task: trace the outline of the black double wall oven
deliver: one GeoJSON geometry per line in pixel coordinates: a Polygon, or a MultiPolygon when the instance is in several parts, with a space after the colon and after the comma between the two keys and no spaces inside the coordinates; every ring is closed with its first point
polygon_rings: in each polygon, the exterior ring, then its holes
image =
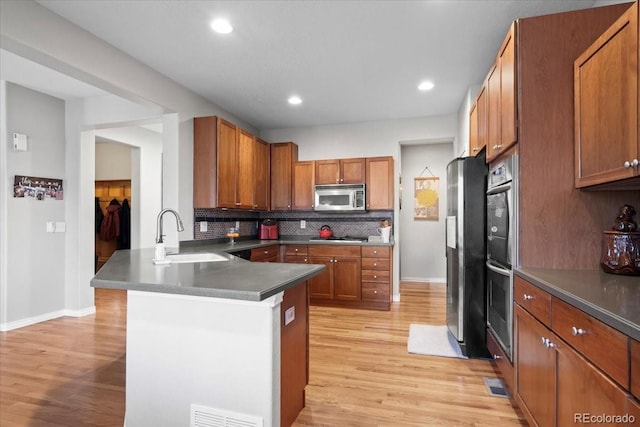
{"type": "Polygon", "coordinates": [[[518,171],[517,156],[511,156],[491,166],[488,177],[487,194],[487,259],[486,263],[487,285],[487,325],[510,359],[512,358],[513,335],[513,268],[517,262],[517,188],[517,181],[518,171]]]}

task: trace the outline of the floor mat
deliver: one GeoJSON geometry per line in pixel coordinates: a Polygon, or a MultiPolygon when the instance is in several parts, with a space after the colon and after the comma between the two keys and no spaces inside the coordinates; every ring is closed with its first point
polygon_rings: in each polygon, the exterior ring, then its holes
{"type": "Polygon", "coordinates": [[[483,377],[485,385],[489,394],[492,396],[507,398],[509,398],[509,395],[503,382],[501,378],[495,378],[483,377]]]}
{"type": "Polygon", "coordinates": [[[466,359],[467,357],[463,355],[457,342],[449,332],[447,326],[442,326],[415,324],[410,324],[408,343],[407,345],[409,353],[427,355],[439,356],[466,359]]]}

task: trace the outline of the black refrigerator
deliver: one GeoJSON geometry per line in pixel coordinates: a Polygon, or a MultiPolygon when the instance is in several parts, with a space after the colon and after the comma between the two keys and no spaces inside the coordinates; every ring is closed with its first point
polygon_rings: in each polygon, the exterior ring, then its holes
{"type": "Polygon", "coordinates": [[[447,206],[446,229],[446,254],[447,268],[446,297],[447,305],[446,309],[447,325],[450,333],[459,343],[462,353],[468,357],[489,357],[486,345],[486,280],[485,269],[486,247],[486,190],[488,169],[483,151],[479,156],[453,159],[447,166],[447,206]]]}

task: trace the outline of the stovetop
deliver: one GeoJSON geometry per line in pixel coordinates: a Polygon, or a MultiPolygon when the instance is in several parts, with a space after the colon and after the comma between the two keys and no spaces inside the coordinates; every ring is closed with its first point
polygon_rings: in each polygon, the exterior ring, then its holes
{"type": "Polygon", "coordinates": [[[311,237],[310,240],[319,241],[334,241],[357,242],[364,242],[368,241],[368,237],[354,236],[350,236],[338,237],[334,236],[326,238],[324,238],[316,236],[317,237],[311,237]]]}

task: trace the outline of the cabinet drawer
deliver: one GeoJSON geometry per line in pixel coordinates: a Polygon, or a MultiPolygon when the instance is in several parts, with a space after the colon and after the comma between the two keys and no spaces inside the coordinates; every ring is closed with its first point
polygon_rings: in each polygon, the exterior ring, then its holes
{"type": "Polygon", "coordinates": [[[536,286],[517,276],[514,277],[514,299],[517,303],[548,327],[551,325],[551,295],[536,286]]]}
{"type": "Polygon", "coordinates": [[[327,245],[318,245],[309,245],[308,250],[308,255],[311,256],[342,257],[361,257],[361,246],[349,246],[327,245]]]}
{"type": "Polygon", "coordinates": [[[382,257],[382,258],[386,257],[388,258],[390,254],[390,246],[362,246],[362,257],[364,258],[366,257],[371,258],[382,257]]]}
{"type": "Polygon", "coordinates": [[[251,250],[251,261],[271,261],[275,258],[276,262],[278,257],[279,251],[279,245],[274,245],[272,246],[263,247],[259,248],[255,248],[251,250]]]}
{"type": "Polygon", "coordinates": [[[631,384],[630,388],[633,395],[638,399],[640,399],[640,342],[630,339],[631,343],[630,347],[631,349],[631,384]]]}
{"type": "MultiPolygon", "coordinates": [[[[390,271],[366,270],[362,270],[362,281],[370,282],[383,283],[390,283],[390,271]]],[[[364,259],[363,262],[364,264],[364,259]]]]}
{"type": "Polygon", "coordinates": [[[306,245],[286,245],[285,248],[285,255],[289,256],[290,255],[307,255],[308,251],[308,246],[306,245]]]}
{"type": "Polygon", "coordinates": [[[371,283],[363,282],[362,284],[361,297],[363,301],[390,301],[390,288],[389,284],[371,283]]]}
{"type": "Polygon", "coordinates": [[[552,330],[626,389],[629,389],[629,366],[628,337],[584,312],[552,296],[552,330]]]}
{"type": "Polygon", "coordinates": [[[502,347],[500,346],[490,330],[487,330],[487,334],[486,338],[487,348],[493,360],[496,364],[502,376],[504,382],[511,396],[514,396],[513,382],[514,380],[514,369],[502,347]]]}
{"type": "Polygon", "coordinates": [[[390,262],[388,258],[362,258],[362,268],[368,270],[375,270],[390,271],[390,262]]]}

